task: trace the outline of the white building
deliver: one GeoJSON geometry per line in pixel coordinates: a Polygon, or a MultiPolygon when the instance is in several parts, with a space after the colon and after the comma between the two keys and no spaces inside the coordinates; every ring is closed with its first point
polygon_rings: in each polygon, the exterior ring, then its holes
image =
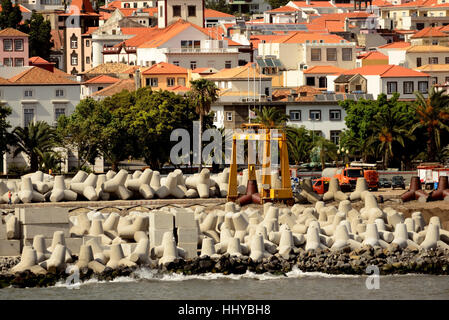
{"type": "MultiPolygon", "coordinates": [[[[57,69],[53,73],[38,67],[0,67],[0,77],[4,79],[0,83],[0,102],[4,104],[12,109],[12,113],[7,119],[13,128],[17,126],[26,126],[33,121],[44,121],[52,125],[56,123],[59,116],[72,114],[80,100],[80,83],[69,79],[69,75],[62,72],[57,69]]],[[[11,155],[3,155],[3,170],[5,173],[9,163],[13,162],[24,163],[24,157],[19,156],[13,159],[11,155]]]]}

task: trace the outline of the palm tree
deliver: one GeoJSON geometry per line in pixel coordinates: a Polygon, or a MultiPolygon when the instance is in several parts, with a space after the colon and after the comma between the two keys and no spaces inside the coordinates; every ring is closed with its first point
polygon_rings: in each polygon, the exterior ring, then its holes
{"type": "Polygon", "coordinates": [[[412,134],[417,128],[422,128],[426,129],[427,141],[427,145],[428,161],[435,161],[438,150],[440,150],[440,137],[443,130],[449,131],[448,121],[449,117],[449,96],[443,91],[436,90],[433,86],[426,99],[421,92],[415,92],[416,97],[415,106],[416,117],[418,118],[419,122],[413,125],[410,131],[412,134]]]}
{"type": "Polygon", "coordinates": [[[15,157],[22,152],[26,154],[29,157],[31,170],[33,172],[38,170],[39,164],[44,157],[44,153],[51,153],[54,146],[56,146],[56,136],[54,128],[50,127],[46,122],[42,121],[32,122],[26,127],[15,127],[12,133],[15,139],[15,144],[16,148],[13,155],[15,157]]]}
{"type": "Polygon", "coordinates": [[[190,81],[191,85],[191,89],[188,93],[188,97],[191,101],[196,107],[196,111],[199,115],[199,135],[198,139],[200,163],[199,164],[199,171],[203,170],[202,169],[201,151],[202,135],[202,125],[204,116],[210,113],[212,103],[218,100],[218,92],[219,90],[213,82],[209,80],[201,78],[202,79],[194,80],[190,81]]]}
{"type": "Polygon", "coordinates": [[[253,122],[259,123],[263,125],[268,128],[273,128],[284,127],[289,118],[288,118],[287,114],[280,109],[273,107],[269,107],[269,108],[264,106],[261,110],[256,109],[254,110],[256,114],[256,118],[253,122]]]}
{"type": "Polygon", "coordinates": [[[404,148],[405,146],[405,140],[408,138],[413,140],[414,138],[407,128],[407,118],[406,114],[396,113],[391,112],[391,110],[387,109],[379,113],[374,116],[373,135],[368,140],[368,144],[376,146],[378,151],[382,156],[384,168],[387,168],[391,159],[394,155],[394,151],[398,144],[404,148]]]}
{"type": "Polygon", "coordinates": [[[310,155],[310,151],[312,148],[312,139],[309,131],[303,126],[299,127],[293,126],[287,126],[286,129],[287,142],[289,153],[290,160],[297,165],[298,164],[309,161],[310,155]]]}
{"type": "Polygon", "coordinates": [[[314,147],[310,153],[314,153],[318,156],[321,163],[322,171],[323,169],[324,171],[325,167],[326,160],[337,160],[338,156],[337,152],[338,148],[334,143],[329,140],[328,140],[321,136],[317,136],[314,141],[314,147]]]}

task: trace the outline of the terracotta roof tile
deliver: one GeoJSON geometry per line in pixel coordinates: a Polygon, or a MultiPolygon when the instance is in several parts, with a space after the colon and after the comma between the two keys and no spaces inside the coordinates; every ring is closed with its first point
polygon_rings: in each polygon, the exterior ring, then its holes
{"type": "MultiPolygon", "coordinates": [[[[19,5],[20,11],[23,13],[29,13],[32,11],[22,5],[20,3],[19,5]]],[[[0,4],[0,12],[2,11],[2,7],[0,4]]]]}
{"type": "Polygon", "coordinates": [[[125,73],[125,71],[130,69],[131,66],[127,64],[119,63],[104,63],[82,73],[87,75],[92,74],[114,74],[125,73]]]}
{"type": "Polygon", "coordinates": [[[38,56],[34,56],[36,57],[31,57],[29,58],[29,62],[33,64],[49,64],[51,63],[46,60],[38,56]]]}
{"type": "Polygon", "coordinates": [[[449,47],[447,47],[439,45],[415,45],[417,46],[412,46],[407,49],[407,53],[416,53],[435,52],[449,52],[449,47]]]}
{"type": "Polygon", "coordinates": [[[281,6],[281,7],[267,11],[266,12],[282,12],[280,13],[289,12],[294,12],[299,11],[301,10],[290,6],[281,6]]]}
{"type": "Polygon", "coordinates": [[[393,65],[369,65],[371,66],[366,66],[349,70],[342,73],[342,74],[349,75],[357,74],[364,75],[378,75],[381,77],[428,77],[429,75],[425,73],[406,68],[401,66],[393,65]]]}
{"type": "Polygon", "coordinates": [[[394,42],[390,43],[380,46],[379,47],[379,48],[384,49],[402,49],[410,47],[412,45],[408,42],[403,42],[404,41],[400,42],[394,42]]]}
{"type": "Polygon", "coordinates": [[[7,29],[0,30],[0,37],[8,36],[9,37],[29,37],[29,35],[18,30],[13,28],[5,28],[7,29]]]}
{"type": "Polygon", "coordinates": [[[261,74],[254,68],[248,64],[244,66],[240,66],[235,68],[223,69],[215,74],[207,76],[203,77],[205,78],[210,79],[247,79],[248,77],[265,78],[272,78],[265,75],[261,74]]]}
{"type": "Polygon", "coordinates": [[[53,47],[52,49],[56,51],[62,50],[63,46],[63,30],[60,30],[52,29],[50,33],[51,33],[51,39],[53,42],[53,47]]]}
{"type": "Polygon", "coordinates": [[[449,64],[427,64],[414,69],[417,70],[425,72],[448,72],[449,70],[449,64]]]}
{"type": "Polygon", "coordinates": [[[143,75],[164,74],[186,74],[188,73],[187,69],[168,63],[164,62],[160,62],[149,67],[142,72],[143,75]]]}
{"type": "Polygon", "coordinates": [[[359,56],[360,59],[365,60],[386,60],[387,62],[386,64],[388,64],[388,62],[389,57],[382,53],[378,51],[371,51],[369,52],[368,52],[359,56]]]}
{"type": "Polygon", "coordinates": [[[28,68],[24,71],[20,73],[9,79],[9,81],[15,84],[62,84],[60,85],[67,84],[78,84],[78,82],[71,80],[67,77],[65,77],[58,73],[53,73],[42,68],[33,66],[28,68]]]}
{"type": "Polygon", "coordinates": [[[132,79],[124,79],[92,94],[92,96],[105,97],[111,96],[124,90],[131,91],[129,92],[135,91],[135,81],[132,79]]]}
{"type": "Polygon", "coordinates": [[[207,18],[235,18],[233,15],[225,13],[215,10],[207,8],[205,8],[204,13],[204,17],[207,18]]]}
{"type": "Polygon", "coordinates": [[[290,35],[279,37],[277,41],[272,42],[279,43],[306,43],[307,41],[311,42],[315,41],[319,42],[321,41],[324,43],[340,43],[344,42],[349,44],[349,42],[343,38],[337,35],[324,33],[317,33],[309,32],[299,31],[290,35]]]}
{"type": "Polygon", "coordinates": [[[112,84],[120,81],[120,79],[116,78],[106,75],[100,75],[98,76],[97,76],[84,82],[84,84],[112,84]]]}
{"type": "Polygon", "coordinates": [[[447,34],[441,31],[440,32],[441,27],[428,27],[421,30],[420,30],[410,37],[414,39],[418,38],[437,37],[447,37],[447,34]]]}
{"type": "Polygon", "coordinates": [[[338,74],[347,70],[345,69],[329,65],[324,65],[326,66],[314,66],[308,69],[303,72],[305,74],[338,74]]]}

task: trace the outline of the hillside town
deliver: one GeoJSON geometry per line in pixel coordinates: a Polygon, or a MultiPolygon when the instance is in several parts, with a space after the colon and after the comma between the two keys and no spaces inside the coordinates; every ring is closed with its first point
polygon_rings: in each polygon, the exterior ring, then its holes
{"type": "MultiPolygon", "coordinates": [[[[442,0],[415,0],[290,1],[275,9],[262,0],[229,1],[225,4],[234,11],[234,15],[208,8],[203,0],[138,0],[130,1],[114,0],[101,5],[96,1],[74,0],[69,4],[59,0],[16,0],[12,5],[20,9],[23,24],[36,14],[41,15],[51,28],[51,49],[45,58],[39,55],[43,51],[29,49],[32,35],[10,27],[0,30],[0,102],[12,110],[7,119],[11,128],[26,127],[32,122],[44,121],[52,127],[61,116],[70,116],[81,101],[86,98],[101,101],[125,90],[132,91],[142,88],[168,91],[185,97],[191,88],[191,80],[206,79],[214,83],[218,89],[218,99],[211,104],[214,127],[234,129],[256,116],[253,110],[272,106],[288,116],[287,125],[301,126],[339,146],[341,134],[347,127],[345,122],[346,112],[340,102],[344,100],[375,100],[382,94],[389,99],[398,94],[398,101],[414,101],[416,91],[426,97],[433,86],[447,92],[449,84],[449,4],[442,0]]],[[[27,158],[5,152],[0,163],[0,172],[7,173],[10,166],[23,164],[27,158]]]]}

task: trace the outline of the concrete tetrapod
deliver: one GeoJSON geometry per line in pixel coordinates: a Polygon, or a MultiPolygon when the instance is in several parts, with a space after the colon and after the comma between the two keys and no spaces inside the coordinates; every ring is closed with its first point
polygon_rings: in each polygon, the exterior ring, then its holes
{"type": "Polygon", "coordinates": [[[249,257],[255,262],[260,262],[265,258],[269,257],[270,255],[265,249],[263,235],[260,233],[256,233],[252,238],[250,246],[250,250],[251,252],[249,257]]]}
{"type": "Polygon", "coordinates": [[[28,270],[35,274],[44,274],[46,273],[45,269],[44,269],[38,265],[37,264],[37,255],[35,250],[30,246],[24,246],[23,249],[20,262],[15,266],[12,268],[10,272],[13,273],[22,272],[28,270]]]}
{"type": "Polygon", "coordinates": [[[63,231],[55,231],[53,235],[51,246],[46,249],[50,252],[53,253],[55,249],[58,244],[63,245],[66,249],[65,248],[65,253],[64,262],[68,263],[72,262],[72,258],[70,250],[66,247],[65,239],[63,231]]]}
{"type": "Polygon", "coordinates": [[[133,179],[128,179],[125,184],[128,189],[138,193],[145,199],[151,199],[154,197],[155,191],[150,185],[153,174],[153,171],[150,169],[145,169],[144,172],[137,176],[136,173],[141,173],[138,171],[136,171],[133,176],[133,179]]]}
{"type": "Polygon", "coordinates": [[[44,268],[48,271],[53,271],[57,270],[60,271],[64,270],[66,265],[65,260],[66,252],[66,248],[65,246],[61,244],[57,244],[54,249],[49,259],[42,262],[39,265],[44,268]]]}
{"type": "Polygon", "coordinates": [[[332,251],[338,251],[348,246],[353,250],[357,249],[361,247],[360,243],[350,238],[347,227],[345,225],[341,224],[336,227],[334,238],[336,238],[335,239],[333,244],[330,249],[332,251]]]}
{"type": "Polygon", "coordinates": [[[96,189],[97,183],[97,176],[93,173],[92,173],[88,175],[88,177],[82,182],[73,182],[73,179],[70,185],[70,189],[80,195],[84,196],[87,200],[92,201],[97,201],[99,197],[98,196],[96,189]]]}
{"type": "Polygon", "coordinates": [[[124,239],[134,239],[134,236],[136,232],[140,231],[144,231],[148,230],[149,221],[149,217],[147,216],[137,216],[134,221],[133,224],[129,225],[121,225],[119,224],[117,228],[119,237],[123,238],[124,239]]]}
{"type": "Polygon", "coordinates": [[[364,245],[368,245],[373,247],[378,246],[382,246],[380,247],[387,248],[388,244],[384,241],[379,238],[379,234],[376,223],[368,223],[366,226],[366,232],[364,236],[365,238],[363,242],[361,243],[364,245]]]}
{"type": "Polygon", "coordinates": [[[95,190],[99,199],[106,201],[110,199],[110,193],[104,192],[102,189],[103,184],[107,181],[107,177],[105,174],[101,174],[97,176],[97,182],[95,190]]]}
{"type": "Polygon", "coordinates": [[[351,193],[349,199],[352,201],[356,200],[360,200],[362,192],[367,191],[369,190],[368,185],[365,178],[357,178],[355,191],[351,193]]]}
{"type": "Polygon", "coordinates": [[[55,179],[53,188],[51,192],[50,199],[51,202],[70,201],[75,201],[77,198],[77,193],[71,190],[67,189],[64,181],[64,177],[62,176],[56,176],[55,179]]]}
{"type": "Polygon", "coordinates": [[[147,265],[150,263],[149,252],[150,243],[149,245],[149,239],[145,237],[146,238],[141,238],[137,243],[137,245],[135,249],[131,255],[130,254],[129,260],[137,264],[142,265],[147,265]]]}
{"type": "Polygon", "coordinates": [[[288,259],[290,254],[290,253],[295,246],[294,245],[293,236],[291,231],[287,229],[286,229],[282,231],[281,232],[278,250],[281,257],[285,258],[283,259],[288,259]]]}
{"type": "Polygon", "coordinates": [[[81,270],[88,267],[89,262],[94,261],[94,257],[92,247],[89,245],[81,245],[78,259],[76,266],[81,270]]]}
{"type": "Polygon", "coordinates": [[[446,176],[440,176],[439,178],[437,190],[432,191],[429,195],[429,199],[430,201],[443,200],[449,200],[449,186],[448,177],[446,176]]]}
{"type": "Polygon", "coordinates": [[[112,243],[112,239],[106,235],[105,235],[103,227],[103,220],[99,218],[94,218],[91,223],[91,226],[89,230],[89,235],[94,236],[100,237],[101,241],[103,245],[108,245],[112,243]]]}
{"type": "Polygon", "coordinates": [[[301,190],[300,195],[307,199],[310,203],[316,203],[317,201],[321,201],[321,199],[322,197],[315,192],[314,193],[311,179],[304,179],[302,183],[301,182],[301,186],[302,192],[301,190]]]}
{"type": "Polygon", "coordinates": [[[19,239],[20,229],[19,224],[19,220],[16,216],[12,215],[10,215],[5,218],[6,222],[6,233],[7,239],[19,239]]]}
{"type": "Polygon", "coordinates": [[[9,201],[9,196],[8,194],[10,190],[12,194],[11,201],[12,204],[16,204],[20,203],[20,199],[17,193],[18,192],[16,192],[7,186],[7,184],[2,181],[0,181],[0,204],[3,203],[8,203],[9,201]]]}
{"type": "Polygon", "coordinates": [[[420,202],[426,202],[428,201],[428,197],[427,193],[422,190],[421,182],[419,177],[417,176],[412,176],[410,182],[410,189],[401,195],[401,199],[404,203],[405,202],[412,200],[417,200],[420,202]]]}
{"type": "Polygon", "coordinates": [[[44,182],[44,173],[41,171],[37,171],[29,175],[34,189],[38,191],[39,193],[44,194],[51,190],[53,187],[53,181],[48,181],[44,182]]]}
{"type": "Polygon", "coordinates": [[[437,247],[438,242],[440,238],[440,229],[439,225],[433,224],[428,224],[427,229],[426,236],[424,240],[420,245],[420,247],[426,250],[432,249],[436,249],[437,247]]]}
{"type": "Polygon", "coordinates": [[[29,177],[21,177],[21,186],[18,195],[22,203],[29,203],[33,201],[38,202],[43,202],[45,201],[45,197],[41,194],[35,191],[34,191],[31,180],[29,177]]]}
{"type": "Polygon", "coordinates": [[[397,223],[395,227],[394,235],[394,239],[391,244],[394,244],[398,245],[402,249],[407,247],[409,239],[408,238],[407,226],[403,223],[397,223]]]}
{"type": "Polygon", "coordinates": [[[216,253],[214,243],[214,239],[213,239],[209,237],[205,237],[202,241],[202,243],[200,257],[203,257],[208,256],[213,259],[220,257],[220,255],[216,253]]]}
{"type": "Polygon", "coordinates": [[[172,232],[167,232],[164,234],[163,245],[162,243],[163,249],[163,254],[158,263],[159,263],[160,266],[165,265],[179,258],[178,253],[178,249],[176,245],[175,239],[172,232]]]}
{"type": "Polygon", "coordinates": [[[128,190],[124,185],[128,176],[128,174],[126,170],[122,169],[111,179],[104,182],[102,186],[102,190],[105,192],[112,193],[116,195],[116,197],[122,200],[127,200],[131,198],[133,194],[132,191],[128,190]]]}
{"type": "Polygon", "coordinates": [[[33,240],[33,248],[35,249],[36,253],[36,263],[39,263],[46,260],[50,258],[51,254],[51,252],[47,250],[46,246],[45,245],[45,239],[43,235],[36,235],[33,240]]]}
{"type": "Polygon", "coordinates": [[[330,201],[334,200],[336,201],[347,200],[348,196],[341,191],[339,184],[338,179],[332,177],[329,183],[329,188],[327,192],[323,195],[323,201],[330,201]]]}
{"type": "Polygon", "coordinates": [[[80,237],[84,235],[88,234],[89,230],[91,226],[91,223],[87,216],[87,212],[82,212],[76,216],[76,224],[70,229],[70,233],[71,237],[72,235],[80,237]]]}
{"type": "Polygon", "coordinates": [[[305,250],[308,251],[315,250],[320,248],[322,249],[326,247],[322,244],[321,244],[319,232],[317,227],[315,226],[309,226],[307,230],[306,239],[306,243],[305,250]]]}

